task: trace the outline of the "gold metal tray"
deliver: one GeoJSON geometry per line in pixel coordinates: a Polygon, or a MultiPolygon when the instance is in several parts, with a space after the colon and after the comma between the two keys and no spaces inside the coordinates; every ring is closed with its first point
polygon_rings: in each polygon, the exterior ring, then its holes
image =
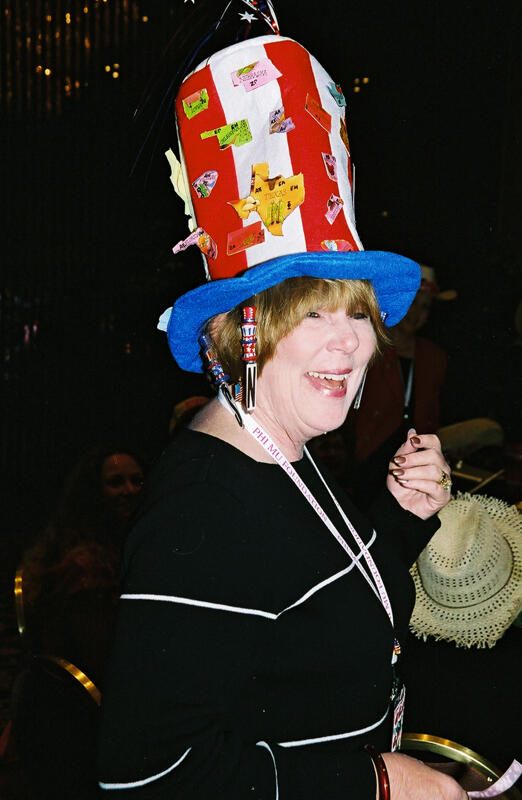
{"type": "MultiPolygon", "coordinates": [[[[439,755],[451,760],[468,765],[476,770],[486,778],[488,782],[493,783],[503,774],[496,766],[482,756],[470,749],[451,740],[428,734],[420,733],[405,733],[402,737],[401,751],[424,751],[439,755]]],[[[514,786],[504,792],[501,797],[511,800],[522,800],[522,793],[514,786]]]]}

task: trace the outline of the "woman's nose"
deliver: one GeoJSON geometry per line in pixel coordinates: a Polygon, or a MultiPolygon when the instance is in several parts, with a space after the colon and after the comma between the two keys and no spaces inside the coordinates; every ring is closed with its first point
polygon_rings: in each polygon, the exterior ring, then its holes
{"type": "Polygon", "coordinates": [[[344,352],[353,352],[359,347],[359,338],[355,330],[351,319],[345,316],[342,320],[338,321],[334,324],[332,334],[329,345],[329,348],[333,350],[341,350],[344,352]]]}

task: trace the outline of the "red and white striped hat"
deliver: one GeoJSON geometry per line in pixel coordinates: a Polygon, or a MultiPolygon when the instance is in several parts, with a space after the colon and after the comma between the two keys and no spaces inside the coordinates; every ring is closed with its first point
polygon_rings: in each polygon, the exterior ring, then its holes
{"type": "Polygon", "coordinates": [[[206,321],[215,314],[227,311],[251,296],[290,277],[308,275],[319,278],[371,279],[387,325],[395,325],[405,314],[420,284],[419,266],[409,259],[390,253],[364,251],[355,226],[351,156],[345,118],[345,99],[341,89],[312,55],[296,41],[275,34],[242,41],[214,54],[183,80],[175,104],[180,160],[169,151],[173,185],[185,201],[191,234],[174,248],[174,253],[196,243],[204,254],[208,282],[182,296],[161,318],[159,328],[166,329],[172,353],[182,369],[201,371],[198,338],[206,321]]]}

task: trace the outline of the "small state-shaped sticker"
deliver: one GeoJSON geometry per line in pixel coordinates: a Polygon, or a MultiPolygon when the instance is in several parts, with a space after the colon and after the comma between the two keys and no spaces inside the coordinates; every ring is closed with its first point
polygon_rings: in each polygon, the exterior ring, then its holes
{"type": "Polygon", "coordinates": [[[334,98],[337,103],[340,107],[346,107],[346,100],[340,85],[336,84],[332,81],[328,86],[330,93],[334,98]]]}
{"type": "Polygon", "coordinates": [[[216,183],[218,176],[218,172],[215,170],[209,170],[201,174],[192,184],[192,185],[196,193],[199,198],[205,198],[209,196],[216,183]]]}
{"type": "Polygon", "coordinates": [[[173,253],[175,254],[184,250],[195,243],[201,251],[211,259],[215,259],[217,256],[217,245],[209,234],[202,228],[199,227],[185,239],[177,243],[173,248],[173,253]]]}
{"type": "Polygon", "coordinates": [[[305,102],[305,108],[312,117],[329,133],[331,132],[331,115],[324,109],[322,107],[318,101],[313,98],[310,94],[307,94],[305,102]]]}
{"type": "Polygon", "coordinates": [[[237,146],[241,146],[251,141],[252,137],[249,125],[248,120],[245,119],[224,125],[212,130],[201,132],[201,139],[206,139],[217,135],[220,149],[223,150],[233,145],[237,146]]]}
{"type": "Polygon", "coordinates": [[[286,133],[296,128],[291,118],[285,118],[284,107],[282,106],[270,112],[269,119],[269,134],[280,133],[286,133]]]}
{"type": "Polygon", "coordinates": [[[322,249],[329,251],[354,251],[355,249],[351,243],[346,240],[342,239],[336,239],[332,240],[322,240],[321,245],[322,249]]]}
{"type": "Polygon", "coordinates": [[[341,116],[340,123],[340,129],[339,133],[348,153],[350,153],[350,149],[348,135],[347,128],[345,120],[341,116]]]}
{"type": "Polygon", "coordinates": [[[191,119],[198,114],[208,108],[209,98],[207,90],[203,88],[184,98],[182,102],[184,111],[188,119],[191,119]]]}
{"type": "Polygon", "coordinates": [[[333,194],[332,194],[327,202],[327,210],[325,214],[326,218],[330,224],[333,224],[341,209],[345,202],[339,197],[333,194]]]}
{"type": "Polygon", "coordinates": [[[269,59],[267,58],[254,62],[231,73],[232,81],[234,86],[238,86],[242,85],[247,92],[254,90],[282,76],[282,74],[269,59]]]}
{"type": "Polygon", "coordinates": [[[269,179],[269,168],[268,163],[261,163],[252,166],[251,190],[249,196],[231,204],[242,219],[246,219],[252,211],[256,211],[261,218],[266,228],[274,235],[283,235],[282,224],[289,214],[303,202],[305,195],[303,173],[286,178],[280,175],[269,179]]]}
{"type": "Polygon", "coordinates": [[[324,153],[323,151],[322,156],[328,177],[333,181],[337,182],[337,173],[336,158],[332,154],[324,153]]]}
{"type": "Polygon", "coordinates": [[[258,221],[247,226],[228,233],[227,240],[227,255],[233,255],[248,248],[261,243],[265,242],[265,233],[262,227],[262,223],[258,221]]]}

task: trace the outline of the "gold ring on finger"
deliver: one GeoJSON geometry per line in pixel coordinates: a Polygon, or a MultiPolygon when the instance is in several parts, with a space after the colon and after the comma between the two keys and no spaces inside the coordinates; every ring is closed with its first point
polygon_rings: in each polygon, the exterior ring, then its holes
{"type": "Polygon", "coordinates": [[[437,480],[437,484],[441,486],[445,491],[450,491],[452,484],[451,480],[449,476],[445,471],[441,470],[441,474],[439,479],[437,480]]]}

